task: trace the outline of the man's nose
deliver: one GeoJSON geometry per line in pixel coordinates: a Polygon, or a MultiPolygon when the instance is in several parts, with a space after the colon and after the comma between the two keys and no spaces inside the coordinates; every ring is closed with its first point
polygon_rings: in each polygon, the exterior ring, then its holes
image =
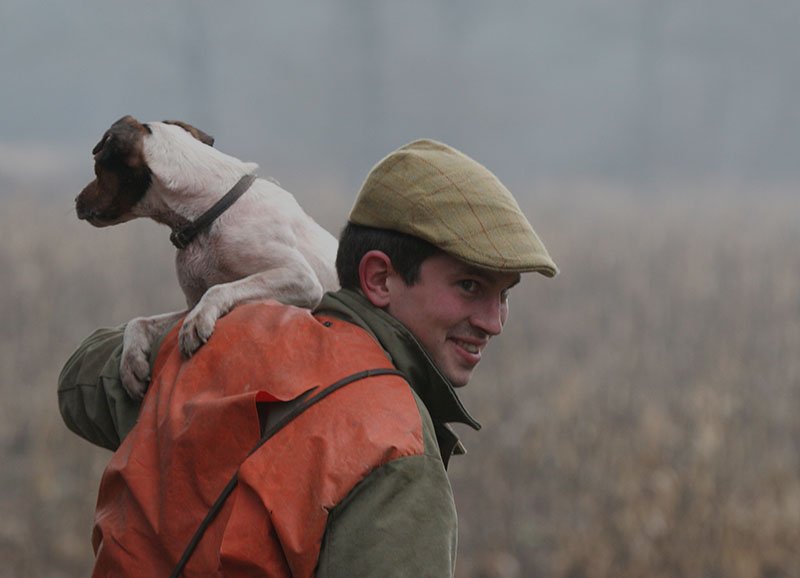
{"type": "Polygon", "coordinates": [[[498,298],[488,298],[479,302],[479,306],[473,314],[471,320],[474,327],[491,336],[499,335],[502,331],[505,320],[504,310],[505,304],[498,298]]]}

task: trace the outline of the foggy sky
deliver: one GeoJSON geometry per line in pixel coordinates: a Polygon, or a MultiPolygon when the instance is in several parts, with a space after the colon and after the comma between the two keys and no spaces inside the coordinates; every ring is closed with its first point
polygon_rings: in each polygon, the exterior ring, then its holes
{"type": "Polygon", "coordinates": [[[742,179],[759,183],[790,182],[800,176],[799,68],[797,64],[800,3],[788,0],[749,2],[741,0],[588,0],[483,2],[468,0],[377,2],[366,0],[303,0],[288,2],[187,0],[167,2],[0,0],[0,183],[30,172],[26,160],[40,166],[90,166],[89,152],[104,130],[121,115],[132,114],[143,121],[177,118],[191,123],[214,135],[221,150],[261,164],[263,173],[290,180],[330,179],[346,187],[356,187],[369,168],[392,149],[420,136],[444,140],[480,160],[514,187],[562,177],[622,181],[644,189],[663,180],[742,179]]]}

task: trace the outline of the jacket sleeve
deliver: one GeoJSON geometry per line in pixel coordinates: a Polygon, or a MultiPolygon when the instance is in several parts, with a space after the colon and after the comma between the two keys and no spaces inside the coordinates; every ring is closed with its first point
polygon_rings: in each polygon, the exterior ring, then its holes
{"type": "Polygon", "coordinates": [[[330,513],[317,569],[317,578],[340,578],[358,576],[377,576],[392,578],[452,577],[454,572],[457,538],[457,521],[452,491],[442,461],[436,456],[427,454],[398,459],[377,469],[366,478],[330,513]]]}
{"type": "Polygon", "coordinates": [[[124,325],[117,327],[97,330],[85,340],[69,359],[62,370],[58,382],[58,399],[62,418],[69,429],[92,443],[111,450],[116,450],[125,436],[134,427],[141,403],[130,398],[121,384],[119,366],[121,357],[124,325]]]}

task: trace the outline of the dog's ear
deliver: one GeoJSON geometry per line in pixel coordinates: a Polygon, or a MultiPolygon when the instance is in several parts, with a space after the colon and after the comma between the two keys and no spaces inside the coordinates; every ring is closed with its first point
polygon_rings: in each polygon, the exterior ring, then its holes
{"type": "Polygon", "coordinates": [[[209,146],[213,146],[214,142],[214,138],[206,133],[187,123],[175,120],[165,120],[164,123],[178,126],[190,133],[193,137],[209,146]]]}

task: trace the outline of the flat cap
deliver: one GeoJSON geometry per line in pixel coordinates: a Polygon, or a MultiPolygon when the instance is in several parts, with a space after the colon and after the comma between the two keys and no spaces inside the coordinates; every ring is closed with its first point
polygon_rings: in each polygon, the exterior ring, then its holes
{"type": "Polygon", "coordinates": [[[416,140],[392,152],[373,167],[363,184],[348,218],[352,224],[392,230],[418,237],[467,263],[489,270],[509,272],[538,272],[551,278],[558,273],[557,267],[511,194],[495,175],[479,163],[448,145],[431,140],[416,140]]]}

